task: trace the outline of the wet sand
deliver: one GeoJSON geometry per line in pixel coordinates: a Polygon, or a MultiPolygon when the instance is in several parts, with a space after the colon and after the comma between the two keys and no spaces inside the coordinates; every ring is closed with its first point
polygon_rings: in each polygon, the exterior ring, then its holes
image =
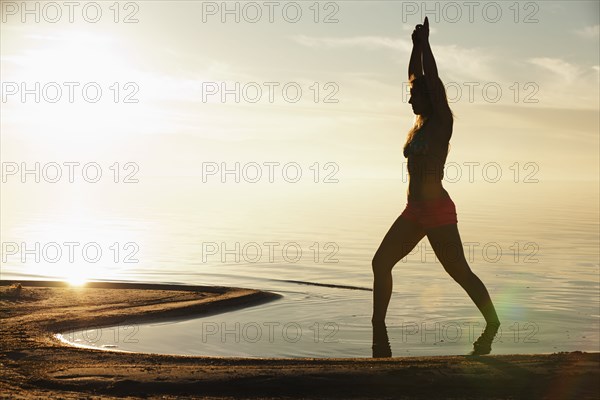
{"type": "Polygon", "coordinates": [[[69,346],[54,337],[54,333],[113,325],[133,325],[144,322],[190,318],[257,304],[275,299],[279,295],[255,290],[219,287],[111,283],[89,283],[84,287],[73,287],[57,282],[22,281],[20,290],[10,281],[0,281],[0,396],[7,398],[176,398],[186,397],[230,399],[245,398],[263,399],[338,398],[389,399],[432,398],[534,398],[563,399],[600,398],[600,353],[568,353],[524,355],[411,357],[380,359],[252,359],[176,356],[104,351],[69,346]]]}

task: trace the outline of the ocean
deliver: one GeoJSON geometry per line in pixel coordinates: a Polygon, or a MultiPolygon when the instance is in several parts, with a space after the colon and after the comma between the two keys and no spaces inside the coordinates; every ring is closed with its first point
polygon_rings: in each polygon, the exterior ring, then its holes
{"type": "MultiPolygon", "coordinates": [[[[388,229],[406,205],[406,182],[402,179],[356,179],[285,181],[202,182],[201,177],[144,178],[137,182],[4,184],[2,196],[2,279],[68,280],[76,284],[89,280],[151,282],[244,287],[270,291],[283,295],[278,300],[229,312],[180,321],[127,325],[62,333],[63,338],[75,344],[115,350],[194,355],[256,357],[371,357],[372,257],[388,229]]],[[[600,277],[599,186],[597,181],[529,181],[522,179],[480,180],[443,183],[456,205],[459,230],[469,265],[487,286],[503,325],[493,345],[492,354],[597,351],[600,347],[600,277]]],[[[386,322],[393,356],[467,354],[486,323],[463,289],[446,274],[425,237],[393,270],[394,288],[386,322]]]]}

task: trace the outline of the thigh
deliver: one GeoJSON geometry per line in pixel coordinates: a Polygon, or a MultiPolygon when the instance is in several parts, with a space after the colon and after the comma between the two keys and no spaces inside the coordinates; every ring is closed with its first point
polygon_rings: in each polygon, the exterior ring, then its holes
{"type": "Polygon", "coordinates": [[[420,224],[400,216],[399,216],[389,229],[381,243],[374,257],[374,261],[383,265],[391,269],[399,261],[412,251],[412,250],[426,234],[423,228],[420,224]]]}
{"type": "Polygon", "coordinates": [[[426,229],[426,233],[427,237],[438,259],[444,267],[454,267],[467,265],[461,240],[456,223],[426,229]]]}

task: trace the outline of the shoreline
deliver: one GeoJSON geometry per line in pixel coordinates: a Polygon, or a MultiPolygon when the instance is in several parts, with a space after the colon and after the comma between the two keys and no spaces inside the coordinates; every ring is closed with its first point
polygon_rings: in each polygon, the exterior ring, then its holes
{"type": "Polygon", "coordinates": [[[114,282],[91,282],[82,287],[54,281],[1,280],[0,367],[0,393],[8,398],[81,398],[145,397],[170,398],[188,397],[273,399],[278,398],[478,398],[600,398],[600,353],[582,352],[516,355],[405,357],[381,359],[357,358],[245,358],[168,355],[125,352],[77,347],[62,342],[53,335],[68,331],[147,322],[188,319],[261,304],[282,297],[276,294],[257,290],[224,287],[114,282]],[[20,290],[10,286],[16,282],[22,285],[20,290]]]}

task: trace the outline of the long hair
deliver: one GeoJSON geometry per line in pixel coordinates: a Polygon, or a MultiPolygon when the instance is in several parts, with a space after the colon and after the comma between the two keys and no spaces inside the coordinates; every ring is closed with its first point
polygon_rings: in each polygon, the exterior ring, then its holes
{"type": "MultiPolygon", "coordinates": [[[[446,92],[443,83],[438,76],[433,93],[430,93],[423,75],[419,76],[411,75],[409,80],[409,84],[412,90],[420,92],[425,97],[430,104],[433,104],[432,100],[432,95],[436,97],[440,97],[444,100],[443,104],[446,104],[453,118],[454,118],[454,114],[448,104],[446,92]]],[[[408,147],[414,138],[415,135],[427,121],[430,117],[430,115],[416,114],[413,126],[408,132],[406,141],[403,149],[405,153],[408,147]]]]}

